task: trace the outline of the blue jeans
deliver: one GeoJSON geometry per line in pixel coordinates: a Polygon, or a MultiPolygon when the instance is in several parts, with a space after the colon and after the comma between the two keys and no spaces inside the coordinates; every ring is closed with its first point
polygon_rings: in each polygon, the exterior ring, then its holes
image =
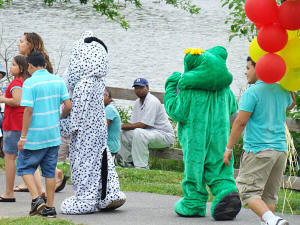
{"type": "Polygon", "coordinates": [[[17,161],[17,174],[18,176],[22,176],[30,174],[34,174],[34,173],[38,167],[40,165],[42,173],[42,176],[46,178],[55,178],[55,171],[57,162],[59,146],[53,146],[55,147],[50,147],[38,150],[30,150],[24,149],[23,151],[19,151],[17,161]]]}
{"type": "Polygon", "coordinates": [[[21,131],[3,131],[3,152],[4,152],[8,154],[17,154],[18,151],[17,144],[19,140],[21,135],[21,131]]]}

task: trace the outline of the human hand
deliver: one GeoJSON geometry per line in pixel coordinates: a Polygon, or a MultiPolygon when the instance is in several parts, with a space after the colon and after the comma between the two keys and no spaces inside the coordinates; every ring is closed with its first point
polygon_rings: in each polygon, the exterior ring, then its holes
{"type": "Polygon", "coordinates": [[[225,165],[230,166],[230,162],[232,158],[232,151],[226,151],[226,149],[223,155],[223,160],[225,164],[225,165]]]}
{"type": "Polygon", "coordinates": [[[18,150],[23,151],[24,150],[24,146],[26,142],[26,139],[21,139],[18,141],[17,148],[18,146],[18,150]]]}
{"type": "Polygon", "coordinates": [[[0,92],[0,103],[3,103],[4,101],[5,96],[3,92],[0,92]]]}

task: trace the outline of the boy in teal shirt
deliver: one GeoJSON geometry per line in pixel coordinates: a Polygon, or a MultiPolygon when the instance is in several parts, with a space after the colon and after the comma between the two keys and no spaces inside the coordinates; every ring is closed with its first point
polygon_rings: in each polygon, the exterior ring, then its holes
{"type": "Polygon", "coordinates": [[[108,136],[107,143],[110,151],[113,157],[114,157],[119,150],[120,148],[120,141],[121,121],[120,116],[116,108],[111,104],[110,104],[112,101],[111,92],[107,87],[105,90],[104,97],[104,101],[106,117],[107,121],[108,131],[108,136]]]}

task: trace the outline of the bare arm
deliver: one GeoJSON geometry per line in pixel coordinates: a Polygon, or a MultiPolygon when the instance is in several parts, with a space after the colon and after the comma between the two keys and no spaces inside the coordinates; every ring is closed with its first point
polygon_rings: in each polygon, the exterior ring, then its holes
{"type": "Polygon", "coordinates": [[[107,127],[109,127],[111,122],[112,121],[107,119],[107,127]]]}
{"type": "Polygon", "coordinates": [[[293,92],[290,92],[292,97],[292,101],[293,100],[291,105],[286,109],[288,110],[292,110],[290,109],[294,108],[295,104],[296,106],[296,101],[295,96],[293,92]]]}
{"type": "Polygon", "coordinates": [[[21,137],[18,143],[18,149],[20,150],[24,150],[24,146],[26,142],[26,139],[29,127],[32,119],[33,109],[34,108],[29,107],[25,107],[24,113],[23,116],[23,121],[22,126],[21,137]]]}
{"type": "Polygon", "coordinates": [[[132,130],[138,128],[140,128],[144,129],[148,126],[147,125],[141,122],[136,122],[138,123],[132,123],[122,124],[121,129],[124,130],[132,130]]]}
{"type": "Polygon", "coordinates": [[[8,98],[4,97],[4,95],[0,97],[0,102],[4,103],[12,107],[16,107],[20,106],[20,104],[22,96],[22,89],[18,88],[14,88],[12,91],[12,98],[8,98]]]}
{"type": "MultiPolygon", "coordinates": [[[[232,149],[234,145],[238,140],[238,139],[242,133],[251,115],[251,112],[241,111],[239,111],[238,115],[233,124],[227,146],[228,149],[232,149]]],[[[225,151],[223,157],[224,162],[228,167],[230,164],[229,160],[231,160],[232,154],[232,152],[225,151]]]]}
{"type": "Polygon", "coordinates": [[[61,118],[65,118],[69,115],[72,108],[72,104],[70,99],[68,99],[62,102],[64,103],[64,108],[62,113],[61,118]]]}

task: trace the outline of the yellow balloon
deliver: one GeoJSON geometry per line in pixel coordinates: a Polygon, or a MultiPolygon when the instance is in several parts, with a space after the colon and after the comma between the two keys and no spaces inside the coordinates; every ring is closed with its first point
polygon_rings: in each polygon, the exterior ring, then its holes
{"type": "Polygon", "coordinates": [[[281,86],[285,89],[289,91],[299,91],[300,89],[300,68],[289,68],[283,78],[279,82],[281,86]]]}
{"type": "Polygon", "coordinates": [[[288,40],[297,39],[295,38],[300,39],[300,29],[298,30],[287,30],[288,36],[288,40]]]}
{"type": "Polygon", "coordinates": [[[281,56],[284,60],[288,68],[296,68],[300,67],[300,39],[291,39],[293,40],[289,40],[284,48],[280,51],[275,54],[277,54],[281,56]]]}
{"type": "Polygon", "coordinates": [[[260,57],[266,54],[267,54],[267,52],[261,49],[257,41],[257,37],[255,37],[251,42],[249,46],[249,55],[255,63],[256,62],[257,62],[260,57]]]}

